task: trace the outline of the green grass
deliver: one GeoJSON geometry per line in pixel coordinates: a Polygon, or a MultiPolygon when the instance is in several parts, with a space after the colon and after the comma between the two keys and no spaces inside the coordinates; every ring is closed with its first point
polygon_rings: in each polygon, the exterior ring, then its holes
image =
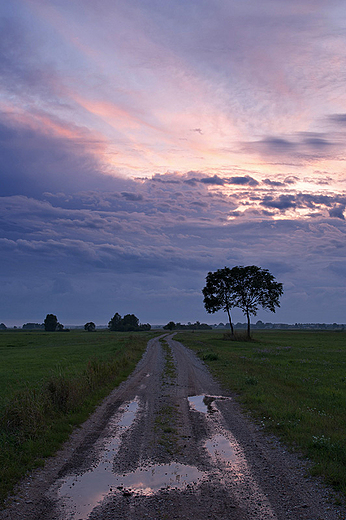
{"type": "Polygon", "coordinates": [[[176,336],[177,340],[196,351],[201,358],[208,364],[212,372],[224,387],[237,393],[240,401],[268,430],[278,435],[284,442],[307,456],[313,463],[312,473],[323,476],[325,480],[346,495],[346,332],[276,331],[257,331],[253,333],[254,342],[246,342],[225,340],[221,332],[212,331],[200,333],[182,333],[176,336]]]}
{"type": "Polygon", "coordinates": [[[29,470],[42,463],[44,457],[51,455],[68,437],[74,427],[84,421],[97,405],[108,393],[131,373],[144,352],[148,340],[156,334],[152,332],[122,333],[73,331],[66,333],[26,332],[0,332],[0,503],[18,480],[29,470]]]}

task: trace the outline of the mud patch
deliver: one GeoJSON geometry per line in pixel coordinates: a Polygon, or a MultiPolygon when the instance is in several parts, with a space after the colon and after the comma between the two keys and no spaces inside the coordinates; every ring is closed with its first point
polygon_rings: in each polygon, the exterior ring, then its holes
{"type": "Polygon", "coordinates": [[[101,457],[97,465],[93,467],[88,471],[80,475],[72,475],[64,479],[58,490],[58,498],[63,501],[63,507],[70,520],[77,519],[86,519],[95,506],[99,503],[107,496],[114,481],[113,466],[113,461],[121,443],[121,435],[130,428],[136,416],[139,407],[138,400],[137,399],[127,404],[120,418],[117,416],[110,421],[110,430],[116,429],[116,436],[112,437],[106,441],[102,449],[101,457]]]}
{"type": "Polygon", "coordinates": [[[220,460],[226,464],[230,464],[237,461],[236,447],[232,445],[231,441],[223,435],[217,434],[210,439],[206,441],[205,446],[210,455],[213,459],[220,460]]]}

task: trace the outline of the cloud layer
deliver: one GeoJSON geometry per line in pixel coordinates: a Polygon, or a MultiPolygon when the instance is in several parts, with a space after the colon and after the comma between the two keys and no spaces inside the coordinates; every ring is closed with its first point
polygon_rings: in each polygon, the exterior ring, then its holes
{"type": "Polygon", "coordinates": [[[3,297],[0,303],[0,322],[42,321],[47,312],[55,312],[64,323],[107,322],[114,313],[135,312],[143,322],[188,321],[226,321],[222,315],[208,317],[203,308],[201,292],[207,272],[225,266],[256,264],[269,269],[286,288],[278,315],[259,314],[259,319],[294,322],[315,321],[344,321],[345,295],[345,151],[346,128],[344,71],[345,51],[345,14],[342,0],[327,3],[318,0],[242,2],[235,0],[175,2],[128,0],[113,1],[21,0],[1,5],[0,79],[0,248],[0,273],[3,297]]]}

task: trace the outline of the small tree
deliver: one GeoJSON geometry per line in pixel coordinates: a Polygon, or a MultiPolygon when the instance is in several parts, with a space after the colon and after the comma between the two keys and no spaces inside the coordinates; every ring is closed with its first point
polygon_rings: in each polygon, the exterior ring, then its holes
{"type": "Polygon", "coordinates": [[[58,325],[58,321],[57,317],[53,314],[47,314],[45,319],[44,321],[44,325],[45,331],[55,331],[58,325]]]}
{"type": "Polygon", "coordinates": [[[123,330],[126,331],[134,331],[138,330],[139,326],[139,319],[133,314],[128,314],[123,317],[122,322],[123,330]]]}
{"type": "Polygon", "coordinates": [[[84,326],[84,330],[89,331],[87,332],[91,332],[95,331],[96,327],[95,323],[91,322],[87,322],[84,326]]]}
{"type": "Polygon", "coordinates": [[[117,331],[120,330],[120,324],[122,320],[121,316],[119,313],[115,313],[115,314],[111,320],[109,321],[108,326],[109,330],[113,331],[117,331]]]}
{"type": "Polygon", "coordinates": [[[227,267],[213,272],[209,272],[206,278],[206,285],[202,290],[204,297],[204,304],[205,308],[208,313],[214,313],[222,309],[227,313],[229,320],[232,336],[234,335],[234,331],[232,323],[230,309],[235,306],[235,294],[233,284],[234,281],[232,275],[231,269],[227,267]]]}
{"type": "Polygon", "coordinates": [[[280,306],[279,299],[283,292],[283,284],[275,281],[275,277],[267,270],[253,265],[251,266],[237,266],[231,269],[232,285],[235,295],[235,306],[239,307],[247,317],[247,332],[249,338],[250,336],[250,315],[256,315],[259,307],[275,312],[275,308],[280,306]]]}
{"type": "Polygon", "coordinates": [[[172,321],[171,321],[164,326],[163,327],[164,330],[174,330],[176,327],[175,323],[172,321]]]}
{"type": "Polygon", "coordinates": [[[133,314],[128,314],[123,317],[117,312],[109,322],[108,325],[109,330],[114,331],[121,331],[126,332],[131,331],[150,330],[151,328],[150,324],[139,324],[139,319],[133,314]]]}

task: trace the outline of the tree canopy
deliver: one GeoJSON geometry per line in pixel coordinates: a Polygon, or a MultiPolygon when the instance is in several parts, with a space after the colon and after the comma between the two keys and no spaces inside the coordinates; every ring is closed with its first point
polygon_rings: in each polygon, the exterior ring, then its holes
{"type": "Polygon", "coordinates": [[[140,324],[138,318],[133,314],[127,314],[122,318],[119,313],[115,313],[112,319],[109,321],[108,326],[109,330],[114,331],[125,331],[123,332],[131,331],[150,330],[151,328],[150,324],[140,324]]]}
{"type": "Polygon", "coordinates": [[[84,326],[84,330],[89,331],[87,332],[91,332],[95,331],[96,327],[95,323],[93,322],[87,322],[84,326]]]}
{"type": "Polygon", "coordinates": [[[54,331],[56,330],[58,325],[58,321],[57,317],[53,314],[47,314],[45,319],[44,322],[44,327],[45,331],[54,331]]]}
{"type": "Polygon", "coordinates": [[[228,314],[232,335],[235,335],[231,321],[230,309],[233,307],[239,307],[247,317],[248,329],[248,335],[250,338],[250,315],[256,315],[259,307],[275,312],[276,308],[280,306],[279,298],[283,293],[283,285],[275,280],[275,277],[267,270],[253,265],[251,266],[236,266],[231,269],[226,267],[213,273],[209,272],[206,278],[206,285],[202,291],[204,295],[204,304],[207,312],[213,313],[219,310],[224,309],[228,314]]]}
{"type": "Polygon", "coordinates": [[[222,309],[227,313],[231,329],[232,335],[234,335],[234,331],[230,312],[231,308],[235,306],[235,294],[233,286],[233,282],[232,269],[226,267],[213,272],[209,272],[206,278],[206,285],[202,290],[204,297],[204,305],[208,313],[214,313],[222,309]]]}
{"type": "Polygon", "coordinates": [[[163,328],[165,330],[209,330],[213,328],[210,325],[197,321],[194,323],[188,322],[188,324],[182,324],[179,322],[176,323],[172,321],[168,322],[163,328]]]}

